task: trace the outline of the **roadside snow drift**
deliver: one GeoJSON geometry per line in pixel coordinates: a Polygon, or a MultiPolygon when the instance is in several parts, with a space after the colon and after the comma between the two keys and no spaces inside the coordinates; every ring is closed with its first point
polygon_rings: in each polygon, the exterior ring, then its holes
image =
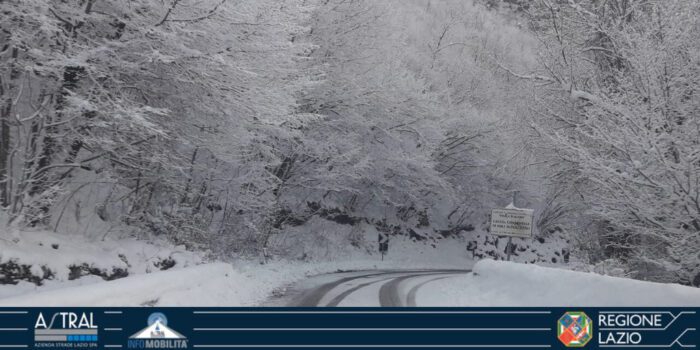
{"type": "Polygon", "coordinates": [[[480,260],[473,268],[474,274],[441,280],[427,285],[418,291],[416,303],[420,306],[622,306],[700,306],[700,289],[679,285],[648,282],[532,265],[490,260],[480,260]]]}
{"type": "Polygon", "coordinates": [[[37,284],[76,280],[89,275],[100,275],[106,280],[115,279],[134,274],[140,274],[169,269],[192,266],[202,263],[204,253],[187,251],[184,246],[175,246],[163,239],[140,240],[132,237],[96,239],[79,235],[61,234],[45,231],[21,231],[11,228],[7,233],[0,230],[0,284],[7,286],[30,280],[37,284]]]}
{"type": "Polygon", "coordinates": [[[119,306],[160,305],[183,306],[188,305],[207,306],[220,305],[223,298],[236,304],[238,284],[244,278],[228,264],[218,263],[197,266],[176,270],[172,270],[132,276],[112,281],[65,288],[4,299],[0,299],[0,306],[119,306]]]}

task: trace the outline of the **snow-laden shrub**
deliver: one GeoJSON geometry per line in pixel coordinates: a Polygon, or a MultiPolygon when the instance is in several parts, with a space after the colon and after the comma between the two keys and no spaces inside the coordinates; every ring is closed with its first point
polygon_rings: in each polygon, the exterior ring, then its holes
{"type": "MultiPolygon", "coordinates": [[[[544,264],[568,264],[572,259],[568,237],[560,231],[546,236],[536,236],[531,239],[512,238],[512,251],[511,260],[516,262],[544,264]]],[[[507,260],[507,247],[508,237],[503,237],[495,236],[483,231],[475,231],[473,232],[462,232],[467,242],[466,249],[472,257],[476,259],[489,258],[496,260],[507,260]]]]}
{"type": "Polygon", "coordinates": [[[593,272],[603,275],[618,277],[625,277],[629,278],[630,274],[628,271],[628,266],[624,263],[616,259],[606,259],[593,266],[593,272]]]}

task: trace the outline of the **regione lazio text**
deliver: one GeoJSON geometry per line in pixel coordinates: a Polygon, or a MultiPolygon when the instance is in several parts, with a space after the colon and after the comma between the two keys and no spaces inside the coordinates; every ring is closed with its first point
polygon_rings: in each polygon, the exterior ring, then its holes
{"type": "Polygon", "coordinates": [[[461,348],[540,348],[544,349],[585,348],[591,349],[606,348],[695,348],[699,339],[696,328],[700,321],[697,308],[582,308],[576,309],[556,308],[278,308],[0,308],[0,347],[10,349],[212,349],[285,349],[292,348],[325,349],[349,348],[365,349],[407,348],[416,349],[461,348]]]}

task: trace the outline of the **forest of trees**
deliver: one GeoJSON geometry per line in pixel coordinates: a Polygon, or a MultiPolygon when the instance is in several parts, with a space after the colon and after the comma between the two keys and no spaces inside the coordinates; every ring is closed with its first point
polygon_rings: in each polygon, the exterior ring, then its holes
{"type": "Polygon", "coordinates": [[[3,224],[63,231],[84,227],[89,216],[102,223],[98,238],[124,226],[146,234],[162,235],[193,248],[207,248],[222,256],[290,255],[291,249],[273,238],[290,227],[303,225],[310,217],[323,217],[345,225],[362,221],[395,235],[423,228],[442,236],[486,227],[489,208],[506,206],[517,192],[518,206],[535,208],[538,238],[562,231],[571,237],[572,248],[589,263],[622,266],[632,277],[700,285],[700,3],[694,0],[535,0],[531,1],[363,0],[129,0],[0,0],[0,218],[3,224]]]}
{"type": "Polygon", "coordinates": [[[700,19],[700,2],[679,0],[657,1],[620,0],[616,1],[540,1],[532,10],[534,32],[541,38],[541,68],[534,79],[543,91],[535,106],[535,124],[543,146],[560,160],[560,164],[549,176],[557,186],[570,192],[567,202],[581,202],[585,210],[588,227],[583,233],[591,237],[587,251],[596,259],[615,258],[627,267],[635,277],[700,285],[700,95],[700,19]]]}

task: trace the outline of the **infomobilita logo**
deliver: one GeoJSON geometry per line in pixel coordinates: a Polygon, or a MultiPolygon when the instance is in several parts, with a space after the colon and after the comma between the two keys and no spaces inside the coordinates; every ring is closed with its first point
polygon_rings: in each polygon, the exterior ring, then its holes
{"type": "Polygon", "coordinates": [[[566,312],[558,321],[557,327],[558,339],[567,347],[583,347],[592,339],[593,331],[592,320],[583,312],[566,312]]]}
{"type": "Polygon", "coordinates": [[[147,322],[148,326],[133,334],[129,339],[128,344],[128,348],[133,349],[183,349],[188,347],[187,342],[187,338],[178,332],[169,327],[167,318],[163,313],[157,312],[151,314],[148,318],[147,322]]]}

